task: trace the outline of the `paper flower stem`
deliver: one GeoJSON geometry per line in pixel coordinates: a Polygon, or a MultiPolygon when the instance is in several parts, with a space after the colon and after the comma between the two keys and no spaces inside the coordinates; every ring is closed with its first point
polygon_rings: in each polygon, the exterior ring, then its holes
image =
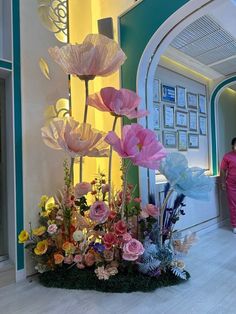
{"type": "Polygon", "coordinates": [[[162,207],[161,205],[160,216],[160,241],[159,245],[161,249],[162,248],[163,236],[163,220],[165,209],[167,205],[168,201],[172,194],[174,190],[172,189],[170,189],[167,194],[165,198],[162,207]]]}
{"type": "MultiPolygon", "coordinates": [[[[112,157],[113,149],[111,145],[110,146],[109,159],[108,176],[109,192],[108,200],[108,204],[110,204],[111,200],[111,190],[112,168],[112,157]]],[[[113,124],[112,131],[115,131],[117,121],[118,117],[116,116],[115,116],[113,124]]]]}
{"type": "Polygon", "coordinates": [[[123,189],[122,198],[121,213],[121,217],[122,221],[124,217],[124,211],[126,199],[126,193],[128,181],[128,171],[130,167],[131,163],[130,159],[127,164],[127,165],[123,171],[123,189]]]}
{"type": "Polygon", "coordinates": [[[70,171],[70,182],[73,187],[74,184],[74,171],[73,173],[74,169],[74,158],[71,158],[70,171]]]}
{"type": "MultiPolygon", "coordinates": [[[[85,102],[84,117],[83,122],[86,123],[87,121],[88,110],[88,106],[87,101],[89,93],[89,89],[88,82],[89,84],[89,79],[86,79],[84,80],[85,84],[85,102]]],[[[81,155],[80,160],[80,182],[82,182],[83,178],[83,158],[81,155]]]]}

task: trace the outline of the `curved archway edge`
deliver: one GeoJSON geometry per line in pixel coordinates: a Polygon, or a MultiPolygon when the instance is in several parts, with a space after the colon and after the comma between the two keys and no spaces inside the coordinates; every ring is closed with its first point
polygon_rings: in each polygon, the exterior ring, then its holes
{"type": "Polygon", "coordinates": [[[219,170],[218,167],[218,155],[217,153],[218,143],[216,131],[216,106],[219,96],[224,89],[229,86],[236,81],[236,74],[232,76],[227,78],[217,84],[213,91],[211,95],[210,101],[211,117],[211,129],[212,155],[212,169],[213,175],[217,175],[219,170]]]}

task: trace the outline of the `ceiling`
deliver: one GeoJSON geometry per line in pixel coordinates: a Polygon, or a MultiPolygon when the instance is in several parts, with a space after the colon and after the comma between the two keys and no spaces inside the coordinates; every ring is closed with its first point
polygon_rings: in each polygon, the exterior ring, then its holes
{"type": "Polygon", "coordinates": [[[233,0],[222,1],[222,4],[213,9],[207,14],[199,18],[182,31],[172,42],[165,55],[189,67],[192,67],[202,74],[212,79],[222,78],[222,77],[236,73],[236,5],[233,0]]]}

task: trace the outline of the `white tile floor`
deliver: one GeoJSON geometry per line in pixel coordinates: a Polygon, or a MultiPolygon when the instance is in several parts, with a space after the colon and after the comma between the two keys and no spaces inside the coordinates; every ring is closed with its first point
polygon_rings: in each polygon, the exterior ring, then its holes
{"type": "Polygon", "coordinates": [[[187,259],[188,269],[192,276],[191,280],[184,284],[177,286],[159,289],[152,293],[111,294],[87,291],[77,291],[45,288],[41,286],[36,282],[30,282],[26,281],[8,286],[4,288],[0,288],[0,314],[40,314],[44,313],[51,314],[116,314],[181,314],[236,314],[236,236],[229,230],[225,228],[221,228],[201,236],[199,242],[192,248],[187,259]]]}

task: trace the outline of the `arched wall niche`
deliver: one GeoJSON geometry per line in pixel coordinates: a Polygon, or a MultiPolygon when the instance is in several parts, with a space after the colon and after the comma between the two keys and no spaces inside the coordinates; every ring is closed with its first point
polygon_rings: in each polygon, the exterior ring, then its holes
{"type": "MultiPolygon", "coordinates": [[[[145,38],[144,41],[146,44],[143,48],[143,52],[139,60],[136,73],[136,87],[137,92],[142,99],[142,107],[149,110],[152,113],[153,85],[154,75],[161,56],[165,51],[175,37],[190,24],[203,15],[208,13],[215,7],[222,4],[225,0],[192,0],[184,3],[163,22],[155,31],[149,39],[145,38]]],[[[153,171],[142,168],[138,172],[140,189],[143,201],[148,201],[148,195],[153,194],[157,196],[155,177],[155,172],[153,171]]],[[[131,21],[134,20],[135,12],[138,8],[138,5],[130,13],[130,19],[126,17],[125,22],[123,20],[127,13],[124,16],[120,17],[121,27],[121,44],[122,48],[127,48],[126,53],[128,52],[128,60],[129,60],[132,48],[124,43],[129,39],[129,29],[131,21]]],[[[132,85],[132,80],[127,81],[125,77],[132,66],[135,68],[135,60],[132,60],[130,66],[125,67],[122,68],[121,79],[123,87],[134,89],[136,88],[132,85]]],[[[140,119],[139,123],[148,128],[153,129],[153,123],[152,114],[151,114],[146,118],[140,119]]],[[[212,165],[214,160],[212,154],[213,150],[209,150],[210,160],[210,169],[214,169],[212,165]]],[[[149,26],[153,24],[152,20],[152,15],[150,15],[149,26]]],[[[212,119],[209,119],[208,123],[211,130],[211,123],[212,119]]],[[[212,147],[212,138],[209,138],[209,143],[212,147]]],[[[142,32],[138,40],[142,41],[142,32]]],[[[145,0],[140,3],[145,5],[145,0]]]]}

